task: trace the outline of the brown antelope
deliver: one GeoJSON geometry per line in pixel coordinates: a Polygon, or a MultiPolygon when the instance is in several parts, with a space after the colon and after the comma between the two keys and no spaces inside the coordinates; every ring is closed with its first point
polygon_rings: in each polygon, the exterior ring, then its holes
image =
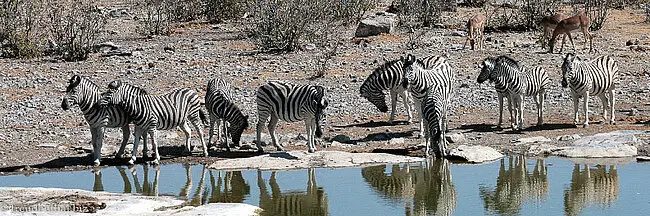
{"type": "Polygon", "coordinates": [[[467,23],[467,29],[468,33],[467,38],[463,46],[464,49],[468,41],[470,41],[471,49],[474,50],[476,42],[474,37],[478,36],[479,40],[478,47],[479,45],[479,49],[483,49],[484,41],[484,27],[486,23],[486,19],[485,15],[481,14],[476,14],[469,19],[467,23]]]}
{"type": "Polygon", "coordinates": [[[580,11],[575,15],[571,17],[565,19],[559,22],[554,29],[552,38],[550,42],[549,51],[551,53],[553,53],[554,46],[556,40],[559,35],[563,34],[563,40],[562,45],[560,51],[561,52],[563,51],[564,39],[567,35],[575,51],[575,46],[570,33],[576,30],[581,29],[585,38],[585,47],[588,39],[589,40],[590,46],[590,52],[593,51],[593,44],[592,35],[588,31],[590,23],[589,19],[586,15],[584,11],[580,11]]]}
{"type": "MultiPolygon", "coordinates": [[[[550,39],[551,35],[559,22],[569,17],[561,13],[556,13],[555,15],[547,16],[542,18],[540,24],[543,28],[543,34],[541,38],[542,48],[542,49],[546,48],[549,39],[550,39]]],[[[563,41],[564,43],[564,38],[563,41]]]]}

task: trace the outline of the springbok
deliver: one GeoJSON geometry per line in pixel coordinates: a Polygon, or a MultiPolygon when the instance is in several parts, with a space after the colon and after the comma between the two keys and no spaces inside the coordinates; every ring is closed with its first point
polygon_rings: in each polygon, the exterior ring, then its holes
{"type": "Polygon", "coordinates": [[[474,50],[476,42],[474,37],[478,36],[479,38],[479,44],[478,42],[479,49],[483,49],[484,41],[484,28],[486,23],[486,19],[485,15],[481,14],[476,14],[469,19],[467,23],[467,32],[468,30],[467,38],[463,46],[463,50],[467,44],[468,41],[470,41],[470,45],[472,50],[474,50]]]}
{"type": "Polygon", "coordinates": [[[560,51],[561,52],[563,51],[564,39],[567,35],[575,51],[575,45],[573,41],[570,32],[576,30],[581,29],[585,38],[585,45],[589,39],[590,47],[590,52],[594,51],[593,50],[593,44],[592,35],[588,32],[589,24],[590,26],[590,21],[583,10],[571,17],[565,19],[559,22],[554,29],[552,38],[550,42],[549,51],[551,53],[553,53],[555,42],[559,35],[564,34],[563,39],[562,45],[560,51]]]}
{"type": "MultiPolygon", "coordinates": [[[[546,48],[548,41],[550,38],[558,23],[567,18],[569,18],[567,16],[561,13],[557,13],[555,14],[550,16],[546,16],[541,19],[540,26],[544,27],[543,28],[543,34],[541,38],[542,48],[542,49],[546,48]]],[[[564,39],[563,37],[563,41],[564,43],[564,39]]]]}

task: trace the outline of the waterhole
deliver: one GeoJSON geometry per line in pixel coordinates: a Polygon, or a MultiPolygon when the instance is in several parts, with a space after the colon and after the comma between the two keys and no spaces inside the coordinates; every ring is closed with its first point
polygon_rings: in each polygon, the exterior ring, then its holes
{"type": "Polygon", "coordinates": [[[430,160],[422,163],[398,164],[338,169],[323,168],[282,171],[262,171],[252,170],[234,171],[210,170],[203,165],[173,164],[158,166],[139,165],[128,167],[108,167],[93,171],[59,172],[28,175],[0,176],[0,187],[49,187],[140,194],[151,196],[176,196],[192,205],[220,202],[246,203],[264,208],[264,215],[421,215],[425,214],[448,215],[644,215],[650,210],[650,163],[638,163],[630,161],[606,162],[573,161],[557,158],[527,158],[520,156],[510,156],[491,163],[479,165],[455,164],[445,160],[430,160]]]}

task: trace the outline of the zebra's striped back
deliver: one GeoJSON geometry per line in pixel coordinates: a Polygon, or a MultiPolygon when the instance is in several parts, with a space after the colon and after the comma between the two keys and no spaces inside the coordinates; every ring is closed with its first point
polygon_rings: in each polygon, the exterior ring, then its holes
{"type": "Polygon", "coordinates": [[[240,142],[241,135],[245,129],[249,127],[248,120],[248,116],[243,115],[238,106],[234,103],[232,95],[232,89],[231,85],[222,79],[218,78],[209,81],[207,85],[207,91],[205,97],[206,106],[210,115],[219,119],[223,119],[231,124],[228,130],[232,137],[233,141],[236,145],[240,142]]]}
{"type": "Polygon", "coordinates": [[[441,56],[436,56],[426,62],[436,65],[430,65],[428,70],[425,66],[423,61],[416,61],[415,57],[409,54],[405,60],[404,67],[404,74],[405,74],[402,85],[410,91],[415,99],[419,101],[422,101],[431,87],[435,85],[439,85],[446,88],[445,92],[452,92],[455,76],[452,71],[452,69],[445,58],[441,56]]]}
{"type": "Polygon", "coordinates": [[[297,85],[276,81],[272,81],[258,88],[257,94],[258,116],[267,116],[272,115],[276,116],[281,120],[289,122],[295,122],[304,120],[312,115],[316,120],[317,126],[316,136],[320,137],[322,134],[320,123],[324,118],[325,114],[324,110],[327,106],[327,101],[325,98],[325,90],[323,86],[305,85],[297,85]]]}
{"type": "Polygon", "coordinates": [[[91,128],[102,126],[112,128],[121,127],[129,124],[131,120],[126,112],[121,107],[115,106],[108,106],[106,107],[98,106],[101,98],[101,93],[98,86],[86,77],[75,75],[72,76],[66,89],[66,94],[64,97],[61,105],[64,110],[68,110],[73,105],[78,105],[82,112],[87,122],[91,128]]]}
{"type": "Polygon", "coordinates": [[[569,53],[565,56],[562,68],[563,74],[562,85],[565,87],[570,86],[573,91],[580,93],[588,91],[590,95],[598,95],[608,90],[615,88],[615,84],[614,82],[618,75],[618,67],[616,61],[612,58],[608,56],[602,56],[589,61],[584,61],[574,54],[569,53]]]}
{"type": "Polygon", "coordinates": [[[109,95],[107,95],[110,104],[116,104],[122,106],[125,110],[132,117],[135,124],[141,127],[148,128],[154,127],[157,129],[166,130],[173,129],[182,125],[187,118],[191,121],[199,120],[200,102],[199,96],[192,90],[188,88],[181,88],[173,90],[171,92],[161,95],[142,95],[143,90],[138,87],[118,81],[115,81],[109,84],[109,95]]]}
{"type": "Polygon", "coordinates": [[[447,144],[445,138],[445,131],[447,128],[447,117],[451,94],[451,89],[441,85],[434,85],[429,88],[426,95],[421,104],[422,115],[426,123],[427,124],[423,126],[428,128],[427,140],[429,139],[432,146],[437,157],[441,157],[446,154],[447,144]]]}
{"type": "Polygon", "coordinates": [[[549,88],[550,80],[544,69],[540,67],[536,67],[529,69],[520,66],[516,60],[506,56],[500,56],[496,58],[489,57],[484,60],[482,69],[477,81],[481,83],[489,79],[495,83],[495,88],[499,89],[500,87],[508,90],[508,93],[514,93],[529,96],[537,94],[540,90],[549,88]]]}

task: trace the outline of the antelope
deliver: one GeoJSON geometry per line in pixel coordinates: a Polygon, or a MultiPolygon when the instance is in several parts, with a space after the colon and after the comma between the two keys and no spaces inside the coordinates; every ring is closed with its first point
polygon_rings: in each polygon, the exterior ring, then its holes
{"type": "Polygon", "coordinates": [[[467,23],[467,28],[468,33],[467,38],[463,46],[463,50],[467,44],[468,41],[470,41],[471,49],[474,50],[476,42],[475,41],[475,37],[479,35],[479,44],[478,42],[479,49],[483,49],[484,41],[484,28],[486,21],[486,17],[482,14],[476,14],[469,19],[467,23]]]}
{"type": "Polygon", "coordinates": [[[590,52],[593,51],[593,44],[592,35],[588,32],[588,28],[590,24],[590,21],[583,10],[573,16],[560,21],[554,29],[552,38],[550,42],[549,51],[551,54],[553,51],[556,39],[559,35],[563,34],[563,40],[562,45],[560,51],[561,52],[563,51],[564,39],[567,35],[575,51],[575,45],[573,41],[570,32],[576,30],[581,29],[585,38],[585,47],[588,39],[589,40],[590,46],[590,52]]]}
{"type": "MultiPolygon", "coordinates": [[[[540,23],[540,24],[543,28],[543,34],[541,38],[542,48],[542,49],[546,48],[547,43],[551,36],[551,35],[559,22],[569,17],[561,13],[556,13],[555,15],[547,16],[543,17],[540,23]]],[[[564,37],[563,39],[563,44],[564,42],[564,37]]]]}

